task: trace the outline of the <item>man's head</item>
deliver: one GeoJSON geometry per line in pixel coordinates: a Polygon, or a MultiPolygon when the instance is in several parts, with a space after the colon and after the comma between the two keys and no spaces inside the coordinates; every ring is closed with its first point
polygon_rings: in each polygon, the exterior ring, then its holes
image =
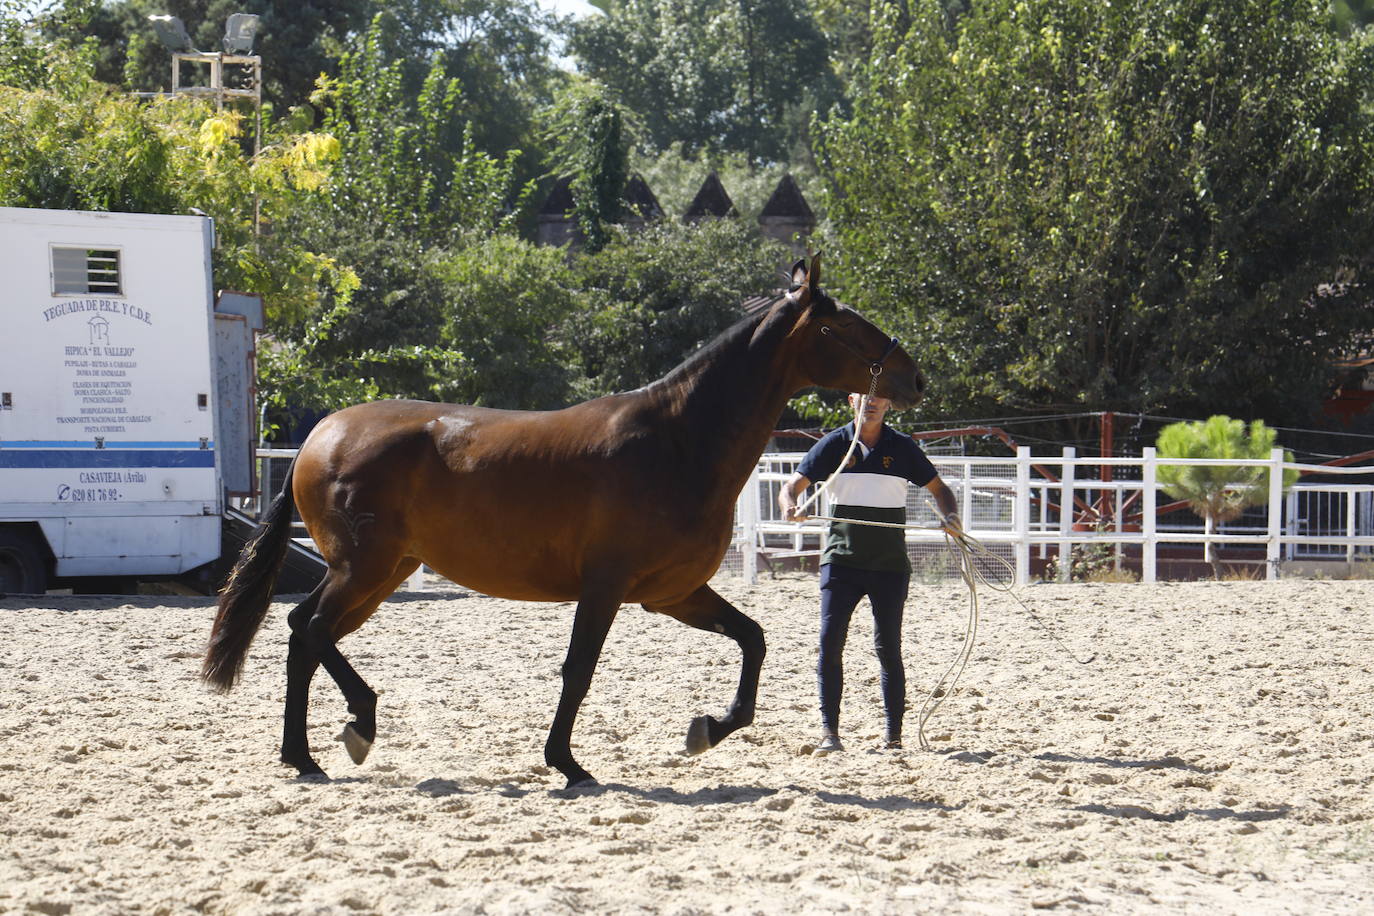
{"type": "Polygon", "coordinates": [[[863,395],[856,393],[850,393],[847,399],[860,425],[865,425],[871,423],[881,423],[893,403],[889,398],[875,397],[868,398],[863,414],[859,413],[860,404],[863,399],[863,395]]]}

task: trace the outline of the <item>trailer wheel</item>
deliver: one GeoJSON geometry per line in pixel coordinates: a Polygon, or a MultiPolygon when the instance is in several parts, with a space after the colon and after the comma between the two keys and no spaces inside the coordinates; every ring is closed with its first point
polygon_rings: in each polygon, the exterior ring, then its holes
{"type": "Polygon", "coordinates": [[[47,576],[42,556],[30,537],[21,531],[0,528],[0,594],[43,594],[47,587],[47,576]]]}

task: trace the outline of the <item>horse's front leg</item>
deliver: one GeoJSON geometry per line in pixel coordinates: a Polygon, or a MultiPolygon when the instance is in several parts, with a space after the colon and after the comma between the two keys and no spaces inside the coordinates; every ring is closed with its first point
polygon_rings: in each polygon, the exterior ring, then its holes
{"type": "Polygon", "coordinates": [[[595,779],[574,760],[570,747],[571,733],[579,708],[587,693],[606,637],[624,596],[623,587],[585,585],[577,607],[568,650],[562,669],[563,687],[556,713],[545,745],[545,761],[558,770],[568,779],[568,788],[596,784],[595,779]]]}
{"type": "Polygon", "coordinates": [[[703,585],[685,600],[672,606],[645,605],[647,610],[666,614],[696,628],[720,633],[736,641],[743,653],[741,673],[736,696],[725,716],[720,719],[707,715],[696,717],[690,724],[686,738],[686,751],[690,754],[699,754],[714,746],[734,731],[753,722],[760,672],[766,651],[765,638],[761,627],[722,598],[707,585],[703,585]]]}

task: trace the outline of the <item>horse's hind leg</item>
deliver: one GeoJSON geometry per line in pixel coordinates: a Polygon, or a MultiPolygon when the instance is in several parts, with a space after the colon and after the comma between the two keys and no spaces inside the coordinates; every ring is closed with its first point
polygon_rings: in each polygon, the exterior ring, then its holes
{"type": "Polygon", "coordinates": [[[366,582],[376,576],[359,576],[355,570],[343,575],[332,569],[314,593],[288,617],[292,630],[288,659],[288,692],[283,744],[283,760],[296,766],[302,775],[322,772],[310,755],[305,733],[308,684],[316,668],[322,664],[343,693],[354,720],[346,725],[341,737],[354,763],[363,763],[376,737],[376,693],[367,685],[337,648],[337,640],[360,627],[376,608],[418,566],[419,560],[405,558],[378,584],[370,588],[366,582]]]}
{"type": "Polygon", "coordinates": [[[707,715],[696,717],[690,724],[686,739],[686,751],[690,754],[698,754],[714,746],[734,731],[753,722],[759,677],[766,650],[763,630],[756,622],[739,611],[704,584],[685,600],[672,606],[644,605],[648,610],[669,615],[693,627],[723,634],[737,642],[743,653],[740,679],[735,698],[725,716],[720,719],[707,715]]]}
{"type": "Polygon", "coordinates": [[[314,613],[324,586],[322,581],[309,596],[289,614],[288,621],[291,629],[287,662],[287,683],[281,756],[282,762],[296,767],[301,775],[324,775],[310,753],[307,732],[307,714],[309,686],[320,661],[306,646],[303,633],[304,625],[314,613]]]}

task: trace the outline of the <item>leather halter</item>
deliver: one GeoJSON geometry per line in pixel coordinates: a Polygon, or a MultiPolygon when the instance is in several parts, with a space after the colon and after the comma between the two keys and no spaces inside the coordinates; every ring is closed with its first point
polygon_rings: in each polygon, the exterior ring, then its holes
{"type": "Polygon", "coordinates": [[[828,336],[848,349],[862,360],[869,362],[869,371],[875,379],[883,372],[883,364],[899,346],[899,341],[895,336],[890,339],[882,355],[876,360],[870,361],[855,347],[843,338],[833,332],[829,326],[821,325],[820,332],[824,335],[828,336]]]}

